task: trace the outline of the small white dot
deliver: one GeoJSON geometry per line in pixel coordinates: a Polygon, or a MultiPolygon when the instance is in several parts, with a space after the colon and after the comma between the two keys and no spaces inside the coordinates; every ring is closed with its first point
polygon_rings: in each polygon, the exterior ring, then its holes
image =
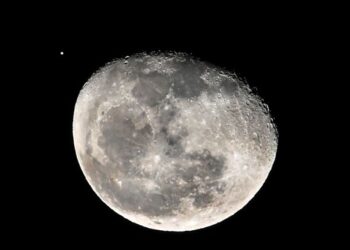
{"type": "Polygon", "coordinates": [[[64,52],[62,51],[61,50],[60,55],[64,55],[64,52]]]}
{"type": "Polygon", "coordinates": [[[160,161],[160,156],[158,155],[157,154],[154,158],[154,162],[157,163],[161,162],[160,161]]]}

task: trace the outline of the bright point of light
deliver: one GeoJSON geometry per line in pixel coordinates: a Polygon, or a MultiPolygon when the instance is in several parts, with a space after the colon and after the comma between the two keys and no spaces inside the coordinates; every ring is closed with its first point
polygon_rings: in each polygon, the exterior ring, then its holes
{"type": "Polygon", "coordinates": [[[64,55],[64,52],[62,51],[61,50],[60,55],[64,55]]]}
{"type": "Polygon", "coordinates": [[[159,163],[160,159],[160,157],[161,156],[157,155],[154,157],[154,161],[157,163],[159,163]]]}

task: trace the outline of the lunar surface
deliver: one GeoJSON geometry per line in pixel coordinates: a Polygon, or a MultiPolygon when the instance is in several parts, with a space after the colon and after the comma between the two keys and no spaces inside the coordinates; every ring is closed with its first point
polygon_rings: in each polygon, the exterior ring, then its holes
{"type": "Polygon", "coordinates": [[[75,106],[73,126],[74,145],[81,168],[88,182],[97,195],[112,209],[120,215],[133,222],[148,228],[167,231],[182,231],[195,230],[213,225],[231,216],[247,204],[262,186],[270,171],[274,161],[277,149],[277,133],[267,107],[257,95],[251,91],[247,83],[231,73],[182,53],[154,53],[152,54],[139,54],[114,61],[101,69],[91,77],[81,90],[75,106]]]}

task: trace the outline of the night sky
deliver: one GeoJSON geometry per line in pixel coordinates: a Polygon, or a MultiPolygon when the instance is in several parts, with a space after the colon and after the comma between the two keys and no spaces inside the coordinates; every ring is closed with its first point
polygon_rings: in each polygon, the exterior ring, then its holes
{"type": "Polygon", "coordinates": [[[52,243],[59,242],[65,244],[71,241],[88,243],[94,240],[118,249],[118,242],[129,239],[134,242],[152,241],[159,242],[164,240],[168,242],[197,241],[204,245],[206,241],[223,242],[231,248],[256,245],[262,247],[277,246],[282,242],[281,249],[288,245],[297,247],[305,240],[312,242],[314,238],[308,233],[316,227],[321,231],[323,226],[319,213],[313,206],[314,200],[320,196],[315,185],[310,184],[312,173],[317,167],[310,156],[310,149],[316,137],[315,126],[310,123],[318,112],[309,94],[315,85],[310,66],[310,58],[317,54],[315,43],[308,38],[308,29],[298,30],[293,22],[273,26],[263,25],[240,29],[230,24],[231,20],[227,19],[224,25],[203,26],[200,22],[181,22],[165,29],[146,29],[141,26],[128,25],[128,28],[99,31],[97,27],[82,29],[78,27],[62,28],[40,34],[40,39],[29,39],[31,49],[27,51],[34,60],[28,62],[32,68],[29,82],[20,84],[27,106],[23,105],[24,120],[30,133],[26,145],[29,149],[20,161],[26,162],[23,176],[27,183],[22,206],[26,207],[25,212],[18,211],[17,215],[21,218],[14,232],[35,234],[28,240],[35,242],[43,238],[52,243]],[[75,101],[82,86],[96,70],[112,60],[137,53],[151,51],[167,51],[186,52],[201,59],[235,72],[246,80],[268,105],[279,132],[279,142],[275,163],[266,182],[254,198],[241,210],[233,216],[216,225],[192,232],[176,233],[151,230],[130,222],[115,213],[100,200],[87,183],[76,158],[73,144],[72,125],[75,101]]]}

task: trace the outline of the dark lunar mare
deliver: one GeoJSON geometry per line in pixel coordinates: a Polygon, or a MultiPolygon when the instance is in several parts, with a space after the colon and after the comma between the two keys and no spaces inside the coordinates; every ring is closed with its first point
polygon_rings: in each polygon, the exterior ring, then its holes
{"type": "Polygon", "coordinates": [[[148,106],[153,107],[159,104],[165,97],[169,92],[171,86],[171,82],[169,78],[157,72],[152,72],[148,74],[140,73],[138,75],[136,86],[132,90],[133,95],[140,103],[148,106]]]}
{"type": "Polygon", "coordinates": [[[208,86],[200,76],[204,73],[206,68],[203,63],[195,63],[188,59],[186,62],[179,64],[178,69],[171,77],[174,84],[173,87],[174,96],[178,98],[187,98],[185,99],[197,97],[204,91],[208,88],[208,86]]]}
{"type": "Polygon", "coordinates": [[[112,162],[117,163],[119,168],[126,174],[133,170],[130,167],[130,161],[141,155],[145,155],[147,148],[151,141],[152,135],[152,130],[150,125],[146,122],[142,128],[136,128],[135,121],[145,120],[146,116],[144,112],[140,112],[136,118],[134,113],[128,111],[128,109],[132,108],[136,109],[138,107],[131,107],[127,105],[121,105],[118,107],[112,108],[106,113],[107,119],[100,123],[100,128],[102,135],[98,141],[99,146],[105,149],[106,154],[112,162]]]}

